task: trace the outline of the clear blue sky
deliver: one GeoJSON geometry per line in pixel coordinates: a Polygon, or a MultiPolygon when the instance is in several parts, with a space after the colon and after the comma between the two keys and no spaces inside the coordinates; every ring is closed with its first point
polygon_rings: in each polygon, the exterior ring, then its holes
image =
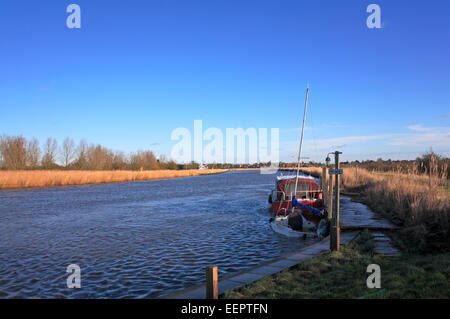
{"type": "Polygon", "coordinates": [[[8,1],[2,2],[0,13],[0,134],[36,137],[42,142],[50,135],[60,142],[68,135],[78,141],[83,138],[116,150],[152,149],[158,154],[169,154],[175,142],[170,140],[171,131],[178,127],[192,128],[194,119],[203,120],[203,127],[280,128],[281,160],[293,160],[296,152],[306,85],[310,86],[310,107],[305,135],[305,156],[322,160],[328,152],[338,148],[344,153],[343,159],[392,158],[413,158],[431,147],[442,154],[450,155],[450,1],[377,1],[224,0],[68,1],[8,1]],[[81,8],[82,29],[66,28],[66,6],[76,2],[81,8]],[[366,8],[371,2],[381,6],[382,29],[368,29],[366,8]]]}

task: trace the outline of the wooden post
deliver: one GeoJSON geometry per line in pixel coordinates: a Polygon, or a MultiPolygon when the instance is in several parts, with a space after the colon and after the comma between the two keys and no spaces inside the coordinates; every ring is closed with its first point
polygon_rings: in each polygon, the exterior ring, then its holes
{"type": "Polygon", "coordinates": [[[323,199],[324,205],[326,208],[328,212],[329,210],[328,206],[327,208],[328,202],[328,182],[327,169],[328,168],[324,167],[322,169],[321,181],[321,185],[323,193],[323,199]]]}
{"type": "Polygon", "coordinates": [[[334,233],[335,233],[333,229],[334,224],[333,215],[334,217],[333,206],[333,190],[332,175],[329,175],[329,180],[328,185],[329,189],[328,206],[330,208],[328,212],[328,221],[330,225],[330,250],[332,250],[333,249],[335,240],[334,239],[334,233]]]}
{"type": "Polygon", "coordinates": [[[328,205],[329,209],[328,214],[328,219],[331,221],[333,214],[333,190],[332,175],[329,175],[329,179],[328,186],[329,187],[328,194],[328,205]]]}
{"type": "Polygon", "coordinates": [[[330,232],[330,236],[331,250],[334,251],[339,251],[340,249],[340,230],[339,228],[335,226],[331,226],[330,232]]]}
{"type": "MultiPolygon", "coordinates": [[[[339,174],[335,174],[335,201],[334,205],[335,207],[333,219],[333,227],[331,228],[332,234],[332,245],[331,249],[334,251],[339,251],[340,249],[340,231],[339,218],[340,220],[339,213],[339,194],[340,190],[339,179],[339,174]]],[[[339,159],[339,154],[341,154],[341,152],[336,151],[335,154],[335,169],[338,170],[340,166],[339,159]]]]}
{"type": "Polygon", "coordinates": [[[206,299],[218,299],[218,267],[216,266],[210,266],[206,268],[206,299]]]}

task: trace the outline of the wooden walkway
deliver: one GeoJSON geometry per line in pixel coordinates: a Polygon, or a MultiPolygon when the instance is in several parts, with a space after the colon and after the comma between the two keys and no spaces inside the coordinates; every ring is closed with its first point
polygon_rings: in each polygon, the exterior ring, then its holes
{"type": "MultiPolygon", "coordinates": [[[[267,275],[271,275],[292,267],[323,252],[329,251],[330,241],[328,237],[321,241],[305,248],[297,252],[289,254],[275,260],[271,261],[250,269],[219,280],[219,294],[223,294],[225,291],[235,289],[258,280],[267,275]]],[[[165,299],[204,299],[206,294],[206,288],[204,284],[159,297],[165,299]]],[[[340,240],[342,245],[351,242],[360,233],[357,231],[350,232],[346,232],[341,234],[340,240]]]]}
{"type": "Polygon", "coordinates": [[[351,201],[350,197],[341,196],[340,201],[340,225],[342,229],[371,229],[375,230],[392,229],[396,229],[397,227],[389,221],[376,214],[370,210],[367,206],[361,203],[351,201]]]}
{"type": "MultiPolygon", "coordinates": [[[[401,252],[392,246],[389,238],[380,231],[387,230],[396,229],[396,226],[372,212],[366,205],[356,202],[352,202],[350,198],[345,196],[341,196],[340,205],[340,221],[342,230],[340,240],[341,244],[344,245],[350,242],[358,235],[360,230],[367,229],[372,230],[375,246],[375,252],[391,256],[400,256],[401,252]]],[[[258,280],[267,275],[271,275],[277,273],[294,266],[321,253],[329,250],[330,243],[329,236],[321,241],[305,248],[297,252],[289,254],[275,260],[270,261],[258,266],[236,274],[223,278],[219,280],[219,294],[223,294],[226,291],[235,289],[258,280]]],[[[159,298],[168,299],[205,299],[206,291],[205,283],[197,286],[171,293],[159,298]]]]}
{"type": "Polygon", "coordinates": [[[390,238],[381,232],[384,230],[392,230],[398,228],[394,224],[371,211],[367,206],[361,203],[351,201],[350,197],[341,196],[340,204],[341,208],[340,210],[341,228],[344,229],[367,229],[372,230],[371,233],[374,239],[375,248],[375,252],[389,256],[401,256],[401,252],[396,248],[392,246],[390,238]]]}
{"type": "Polygon", "coordinates": [[[390,238],[381,232],[371,232],[372,237],[374,238],[375,252],[389,256],[395,257],[400,256],[402,255],[401,251],[396,248],[392,246],[390,238]]]}

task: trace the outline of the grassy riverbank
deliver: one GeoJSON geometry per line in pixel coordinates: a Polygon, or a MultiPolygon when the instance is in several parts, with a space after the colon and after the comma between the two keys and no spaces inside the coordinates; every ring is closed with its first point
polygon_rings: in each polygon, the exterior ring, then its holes
{"type": "MultiPolygon", "coordinates": [[[[358,169],[358,175],[355,168],[345,168],[341,179],[343,191],[349,193],[354,200],[362,202],[375,212],[392,221],[401,228],[399,232],[395,234],[398,244],[403,250],[411,252],[450,252],[450,196],[447,179],[414,174],[406,174],[395,172],[386,172],[380,173],[372,172],[362,169],[358,169]]],[[[306,168],[304,171],[320,176],[322,168],[306,168]]]]}
{"type": "Polygon", "coordinates": [[[204,170],[192,169],[190,170],[160,170],[138,171],[124,171],[120,170],[108,171],[91,171],[69,170],[31,170],[9,171],[0,171],[0,189],[32,188],[33,187],[45,187],[79,185],[109,183],[126,182],[163,179],[184,177],[204,175],[216,174],[228,171],[224,169],[206,169],[204,170]]]}
{"type": "Polygon", "coordinates": [[[387,257],[373,252],[373,242],[368,232],[363,232],[361,236],[354,242],[342,248],[340,252],[326,253],[306,261],[301,264],[273,276],[267,276],[260,280],[244,287],[226,293],[223,297],[228,299],[253,298],[287,299],[292,298],[432,298],[450,298],[449,284],[450,280],[450,252],[430,255],[405,255],[401,257],[387,257]],[[371,264],[378,264],[381,269],[381,286],[384,290],[367,288],[366,281],[370,274],[366,272],[367,266],[371,264]]]}
{"type": "MultiPolygon", "coordinates": [[[[345,168],[341,180],[341,189],[357,201],[363,202],[376,212],[398,225],[400,229],[388,233],[395,245],[403,251],[403,257],[390,257],[374,253],[374,244],[369,232],[365,231],[355,242],[341,248],[340,252],[325,253],[281,273],[266,277],[249,285],[226,293],[223,298],[361,298],[450,298],[450,201],[447,179],[427,175],[405,174],[398,172],[386,172],[380,173],[359,169],[357,174],[355,168],[345,168]],[[381,286],[384,290],[367,288],[366,281],[369,274],[366,270],[369,264],[378,264],[381,269],[381,286]]],[[[307,168],[302,170],[320,178],[322,168],[307,168]]]]}

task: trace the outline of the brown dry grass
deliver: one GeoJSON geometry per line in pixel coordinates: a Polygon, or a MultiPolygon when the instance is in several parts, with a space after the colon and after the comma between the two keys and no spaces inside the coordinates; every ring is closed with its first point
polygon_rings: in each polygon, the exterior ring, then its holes
{"type": "MultiPolygon", "coordinates": [[[[419,250],[435,249],[448,250],[450,242],[450,198],[448,188],[448,182],[447,178],[431,177],[429,175],[407,174],[396,172],[386,172],[382,173],[372,172],[359,168],[357,177],[355,168],[345,168],[341,179],[343,190],[359,194],[356,198],[368,205],[371,209],[396,222],[402,226],[401,232],[407,244],[419,250]]],[[[307,168],[302,169],[317,176],[321,174],[322,168],[307,168]]]]}
{"type": "Polygon", "coordinates": [[[129,182],[136,181],[174,178],[203,175],[215,174],[227,171],[223,169],[213,169],[199,170],[193,169],[191,170],[163,170],[141,171],[90,171],[68,170],[36,170],[0,171],[0,189],[28,188],[37,187],[67,186],[72,185],[99,184],[104,183],[129,182]]]}

